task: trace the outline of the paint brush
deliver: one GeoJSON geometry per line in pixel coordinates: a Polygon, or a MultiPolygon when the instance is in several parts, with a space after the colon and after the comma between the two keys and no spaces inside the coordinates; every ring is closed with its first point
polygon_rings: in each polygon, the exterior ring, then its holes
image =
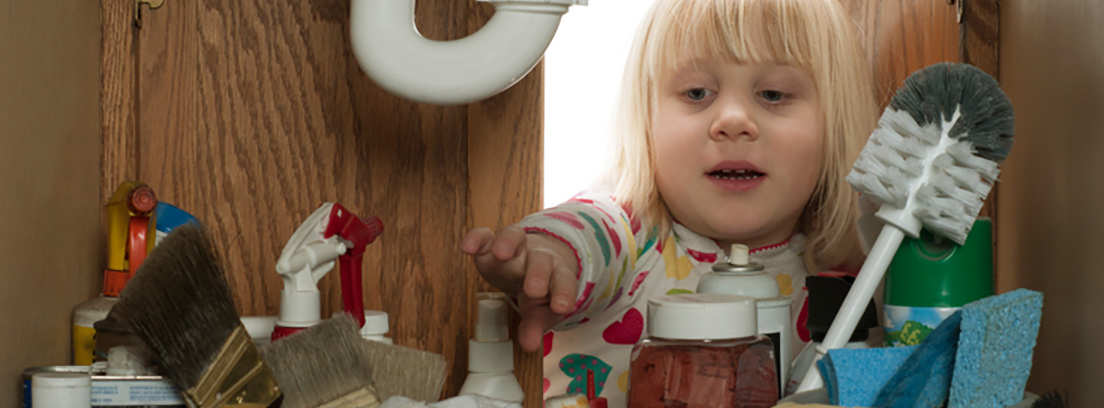
{"type": "Polygon", "coordinates": [[[206,230],[194,225],[184,225],[173,231],[150,254],[120,295],[116,308],[125,325],[148,345],[155,355],[165,377],[179,389],[186,402],[193,408],[226,407],[262,408],[279,406],[282,396],[272,370],[265,364],[237,315],[223,269],[206,230]]]}
{"type": "Polygon", "coordinates": [[[360,337],[358,324],[355,319],[345,314],[341,314],[302,331],[287,336],[262,349],[263,359],[270,365],[285,396],[282,408],[376,408],[381,404],[372,381],[372,370],[365,346],[368,341],[360,337]]]}

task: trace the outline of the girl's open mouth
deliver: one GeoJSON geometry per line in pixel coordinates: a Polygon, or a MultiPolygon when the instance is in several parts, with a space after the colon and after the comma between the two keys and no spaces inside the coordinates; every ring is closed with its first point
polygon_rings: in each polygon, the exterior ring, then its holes
{"type": "Polygon", "coordinates": [[[764,176],[764,174],[753,170],[731,170],[726,169],[722,170],[719,170],[708,173],[710,177],[726,180],[753,180],[764,176]]]}

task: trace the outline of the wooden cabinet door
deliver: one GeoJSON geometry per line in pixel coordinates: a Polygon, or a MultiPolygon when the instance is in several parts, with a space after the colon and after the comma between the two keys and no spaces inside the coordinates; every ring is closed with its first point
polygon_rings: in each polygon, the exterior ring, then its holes
{"type": "MultiPolygon", "coordinates": [[[[514,88],[489,100],[465,106],[439,107],[406,101],[382,91],[360,69],[349,46],[349,0],[167,0],[160,9],[142,12],[142,28],[132,25],[133,1],[103,0],[103,172],[101,189],[105,200],[121,180],[136,179],[150,183],[161,199],[193,213],[216,235],[239,312],[243,315],[277,315],[282,281],[273,268],[286,240],[303,220],[323,202],[336,200],[360,216],[377,215],[384,221],[384,234],[365,252],[363,286],[365,308],[389,312],[394,343],[442,354],[451,365],[443,396],[456,396],[467,373],[467,346],[474,322],[474,293],[488,289],[459,248],[460,237],[474,225],[498,228],[540,208],[541,73],[539,69],[514,88]]],[[[460,38],[477,29],[489,16],[488,6],[466,1],[419,1],[416,13],[422,35],[439,40],[460,38]]],[[[516,352],[516,370],[533,407],[540,402],[540,355],[516,352]]],[[[324,317],[341,308],[340,281],[335,270],[319,282],[324,317]]]]}

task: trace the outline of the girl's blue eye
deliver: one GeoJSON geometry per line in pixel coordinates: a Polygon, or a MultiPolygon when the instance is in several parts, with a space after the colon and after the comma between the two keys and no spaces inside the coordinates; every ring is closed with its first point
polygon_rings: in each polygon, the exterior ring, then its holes
{"type": "Polygon", "coordinates": [[[685,96],[692,101],[699,101],[703,100],[709,96],[711,92],[704,88],[693,88],[684,92],[685,96]]]}
{"type": "Polygon", "coordinates": [[[772,90],[766,90],[759,93],[762,98],[768,102],[775,103],[783,101],[788,95],[780,91],[772,90]]]}

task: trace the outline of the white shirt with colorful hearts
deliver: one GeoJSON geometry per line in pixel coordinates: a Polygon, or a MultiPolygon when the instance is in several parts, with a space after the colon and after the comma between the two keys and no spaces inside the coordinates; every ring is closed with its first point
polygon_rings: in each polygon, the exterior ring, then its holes
{"type": "MultiPolygon", "coordinates": [[[[669,235],[659,238],[654,231],[642,231],[626,211],[607,197],[581,196],[555,207],[526,217],[519,225],[530,233],[542,233],[558,238],[573,248],[579,263],[579,296],[576,303],[578,309],[544,337],[544,398],[571,393],[587,393],[587,371],[594,371],[596,395],[607,398],[610,408],[625,407],[631,349],[646,332],[647,299],[658,294],[693,293],[700,279],[718,259],[723,259],[725,253],[713,240],[698,234],[677,223],[669,235]]],[[[810,337],[804,327],[806,295],[804,285],[807,274],[803,257],[805,238],[800,234],[794,234],[787,241],[751,250],[750,260],[764,265],[768,273],[778,281],[782,294],[794,298],[791,314],[794,325],[790,355],[797,355],[810,337]]]]}

